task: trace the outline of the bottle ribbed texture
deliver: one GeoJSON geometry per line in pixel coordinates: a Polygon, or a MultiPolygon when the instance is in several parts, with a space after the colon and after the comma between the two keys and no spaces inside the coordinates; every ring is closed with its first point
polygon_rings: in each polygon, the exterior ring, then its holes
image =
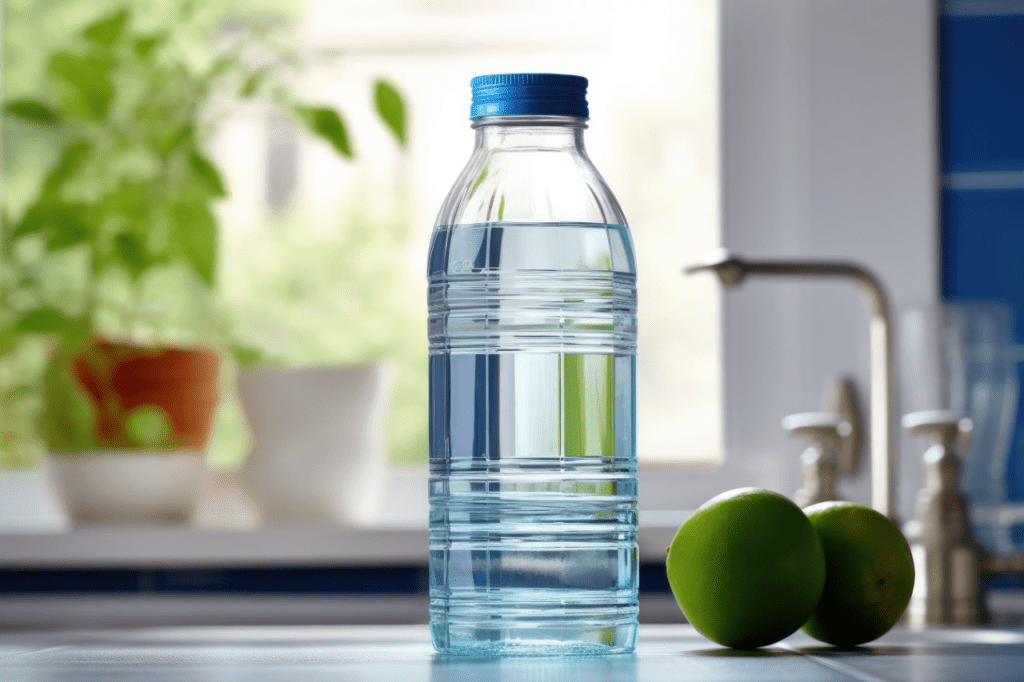
{"type": "Polygon", "coordinates": [[[444,204],[433,234],[428,263],[430,371],[430,607],[432,640],[439,651],[457,655],[587,654],[632,652],[637,634],[636,449],[636,268],[630,233],[617,202],[586,155],[582,143],[586,79],[545,74],[508,74],[474,79],[474,109],[490,97],[500,107],[543,107],[531,116],[570,116],[557,121],[478,118],[474,153],[444,204]],[[583,115],[550,113],[567,102],[584,107],[583,115]]]}

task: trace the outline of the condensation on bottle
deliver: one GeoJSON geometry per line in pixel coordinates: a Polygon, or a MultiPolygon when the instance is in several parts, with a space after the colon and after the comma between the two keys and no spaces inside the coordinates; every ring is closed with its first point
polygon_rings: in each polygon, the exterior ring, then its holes
{"type": "Polygon", "coordinates": [[[475,656],[624,653],[634,650],[637,636],[636,317],[636,265],[629,227],[615,198],[587,155],[582,141],[588,117],[585,77],[553,74],[503,74],[473,78],[471,118],[476,140],[470,159],[444,202],[434,229],[428,258],[430,458],[430,619],[433,645],[441,653],[475,656]]]}

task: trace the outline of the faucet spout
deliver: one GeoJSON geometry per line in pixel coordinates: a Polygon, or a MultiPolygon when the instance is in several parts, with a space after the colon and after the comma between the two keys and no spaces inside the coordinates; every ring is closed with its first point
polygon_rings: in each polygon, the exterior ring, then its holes
{"type": "Polygon", "coordinates": [[[705,271],[711,271],[718,276],[723,286],[727,288],[731,288],[737,285],[746,277],[748,264],[733,256],[725,249],[719,249],[708,254],[705,259],[684,269],[685,274],[692,274],[705,271]]]}
{"type": "Polygon", "coordinates": [[[738,258],[724,248],[710,253],[704,260],[684,269],[686,275],[711,270],[717,275],[725,288],[732,288],[751,275],[781,277],[814,277],[846,279],[855,282],[865,294],[869,312],[870,362],[870,386],[871,500],[873,508],[895,521],[895,482],[897,455],[895,420],[895,382],[893,360],[893,326],[891,310],[886,293],[878,278],[858,264],[841,261],[779,260],[749,261],[738,258]]]}

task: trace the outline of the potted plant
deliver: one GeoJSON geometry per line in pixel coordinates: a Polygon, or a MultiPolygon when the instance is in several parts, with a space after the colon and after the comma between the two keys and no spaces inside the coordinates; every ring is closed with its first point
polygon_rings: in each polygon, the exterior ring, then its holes
{"type": "MultiPolygon", "coordinates": [[[[211,135],[232,105],[259,98],[288,114],[347,158],[353,156],[343,118],[332,108],[300,102],[284,84],[295,57],[273,47],[266,30],[252,25],[214,39],[191,3],[175,3],[175,13],[158,32],[142,29],[127,5],[91,24],[48,57],[49,98],[15,100],[4,105],[6,114],[49,130],[61,146],[57,161],[45,176],[34,199],[18,219],[3,219],[3,315],[0,340],[19,348],[19,337],[42,337],[49,341],[44,383],[45,405],[38,420],[74,518],[96,520],[126,514],[134,521],[181,520],[191,507],[198,472],[222,389],[221,368],[232,337],[217,300],[218,227],[213,205],[227,193],[223,177],[207,151],[211,135]]],[[[402,102],[393,86],[376,83],[378,113],[391,128],[404,134],[402,102]]]]}
{"type": "Polygon", "coordinates": [[[239,397],[252,433],[253,445],[238,476],[267,523],[322,523],[365,526],[378,522],[383,513],[388,460],[418,462],[426,450],[426,347],[419,341],[426,332],[424,317],[407,292],[416,287],[404,262],[394,255],[403,252],[413,223],[399,201],[386,216],[358,200],[349,202],[328,231],[300,208],[280,214],[270,223],[252,227],[245,242],[236,246],[238,256],[224,266],[222,286],[240,340],[276,361],[258,360],[242,364],[238,372],[239,397]]]}

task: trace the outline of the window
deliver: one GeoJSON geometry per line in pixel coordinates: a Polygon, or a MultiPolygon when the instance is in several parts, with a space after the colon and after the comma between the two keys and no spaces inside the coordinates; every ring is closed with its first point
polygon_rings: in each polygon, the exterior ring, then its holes
{"type": "MultiPolygon", "coordinates": [[[[680,268],[719,244],[717,153],[717,3],[713,0],[682,3],[669,1],[451,2],[440,4],[410,0],[382,5],[374,2],[312,2],[300,30],[305,51],[340,55],[310,72],[302,85],[307,96],[336,104],[348,115],[357,155],[355,164],[335,158],[320,141],[299,137],[279,120],[249,111],[219,148],[236,192],[224,208],[234,254],[251,242],[275,237],[254,225],[289,203],[291,239],[331,243],[322,235],[353,228],[345,221],[377,221],[372,230],[403,219],[411,235],[399,268],[389,274],[402,280],[390,289],[390,307],[411,298],[414,305],[401,308],[407,328],[395,330],[403,345],[394,349],[400,369],[390,431],[394,464],[426,462],[426,318],[424,267],[432,222],[449,188],[470,156],[473,137],[468,118],[471,77],[486,73],[533,71],[576,73],[588,76],[592,124],[586,135],[588,151],[618,197],[631,224],[640,264],[639,451],[641,462],[717,462],[722,455],[718,299],[715,283],[706,278],[683,278],[680,268]],[[403,91],[410,108],[410,147],[402,154],[373,116],[368,87],[375,77],[388,77],[403,91]]],[[[267,304],[252,290],[261,266],[240,267],[237,259],[224,265],[233,297],[261,300],[253,314],[267,318],[267,304]]],[[[324,309],[316,330],[332,340],[333,348],[303,359],[336,360],[345,343],[339,332],[352,329],[336,306],[324,309]]],[[[292,306],[286,324],[303,324],[292,306]]],[[[387,248],[382,239],[363,248],[387,248]]]]}
{"type": "MultiPolygon", "coordinates": [[[[682,395],[683,405],[665,409],[660,424],[642,421],[641,457],[652,458],[641,472],[642,510],[690,509],[717,492],[740,485],[758,485],[789,493],[800,486],[799,451],[779,427],[782,415],[818,409],[824,392],[839,375],[852,374],[867,395],[867,338],[865,308],[854,290],[841,284],[751,282],[720,295],[710,276],[684,278],[678,270],[720,242],[745,257],[842,257],[862,262],[882,276],[898,309],[938,298],[933,7],[928,0],[811,3],[804,0],[693,2],[445,2],[344,3],[345,17],[336,18],[336,3],[324,0],[309,5],[312,20],[304,24],[308,47],[345,47],[337,65],[317,69],[304,84],[308,93],[344,106],[361,159],[358,165],[336,162],[314,143],[297,138],[258,110],[245,113],[217,148],[229,166],[234,197],[222,210],[237,246],[270,211],[261,207],[302,201],[307,207],[304,228],[330,234],[333,227],[323,216],[347,200],[378,222],[392,219],[374,198],[396,186],[411,188],[404,218],[416,235],[400,263],[420,301],[428,230],[445,192],[469,154],[472,137],[467,118],[470,76],[509,70],[561,70],[590,76],[593,125],[587,136],[591,155],[624,205],[638,243],[656,226],[665,232],[648,247],[640,246],[642,296],[664,296],[641,300],[642,332],[665,334],[660,350],[645,335],[641,353],[652,361],[641,376],[641,420],[655,417],[665,395],[682,395]],[[402,156],[370,113],[368,83],[377,75],[393,79],[410,104],[411,152],[402,156]],[[296,180],[265,177],[266,156],[295,160],[296,180]],[[661,457],[704,461],[701,467],[659,467],[661,457]],[[643,382],[661,374],[670,377],[659,389],[643,382]],[[722,194],[715,190],[720,138],[722,194]],[[684,414],[705,415],[692,420],[704,430],[685,427],[684,414]]],[[[398,519],[422,519],[426,503],[422,473],[410,468],[394,476],[389,493],[398,519]]],[[[902,439],[898,498],[900,518],[909,519],[918,487],[918,444],[902,439]]],[[[866,465],[856,479],[840,486],[851,499],[868,500],[866,465]]],[[[8,500],[41,483],[38,476],[25,484],[0,471],[8,500]]],[[[425,332],[409,335],[425,354],[425,332]]]]}

